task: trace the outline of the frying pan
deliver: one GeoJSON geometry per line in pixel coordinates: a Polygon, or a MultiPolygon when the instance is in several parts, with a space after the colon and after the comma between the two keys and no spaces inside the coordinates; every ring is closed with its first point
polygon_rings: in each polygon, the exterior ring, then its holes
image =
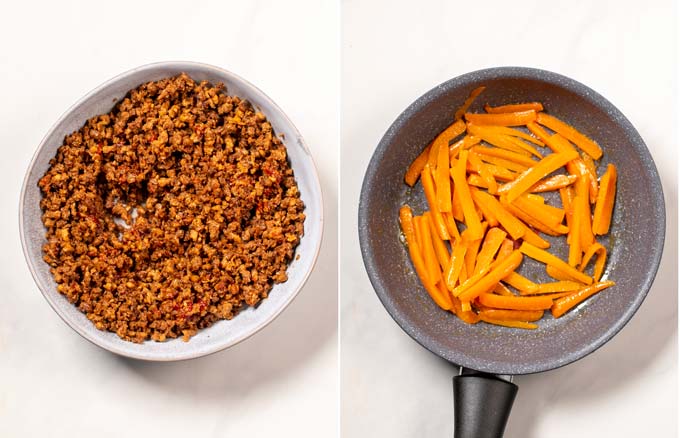
{"type": "MultiPolygon", "coordinates": [[[[363,260],[371,282],[384,307],[402,329],[425,348],[461,368],[460,375],[453,377],[455,438],[501,438],[518,388],[511,381],[511,375],[536,373],[557,368],[582,358],[607,342],[627,323],[642,303],[651,286],[661,259],[665,229],[665,210],[661,183],[651,156],[641,137],[623,114],[601,95],[572,79],[547,71],[518,67],[501,67],[472,72],[442,83],[419,98],[405,110],[389,128],[376,149],[365,174],[359,203],[359,235],[363,260]],[[484,324],[468,325],[434,303],[419,282],[400,237],[398,209],[408,203],[418,214],[427,208],[420,184],[411,189],[402,182],[405,170],[427,143],[452,122],[456,110],[473,89],[482,85],[487,87],[469,111],[481,112],[484,103],[495,105],[532,101],[541,101],[549,113],[566,120],[599,143],[605,152],[598,169],[600,175],[608,162],[616,164],[620,175],[610,235],[599,239],[608,249],[609,255],[604,277],[615,281],[616,285],[591,298],[559,319],[543,317],[537,330],[520,330],[484,324]]],[[[536,281],[548,281],[543,265],[525,257],[520,273],[536,281]]],[[[544,236],[551,242],[551,251],[566,259],[567,248],[563,238],[544,236]]],[[[554,192],[546,201],[557,205],[554,192]]]]}

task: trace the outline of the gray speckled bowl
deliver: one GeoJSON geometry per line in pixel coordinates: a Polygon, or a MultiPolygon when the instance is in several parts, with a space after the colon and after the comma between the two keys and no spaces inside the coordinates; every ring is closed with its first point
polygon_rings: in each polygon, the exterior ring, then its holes
{"type": "MultiPolygon", "coordinates": [[[[363,184],[359,209],[359,234],[363,259],[370,279],[380,300],[393,318],[409,335],[432,352],[458,365],[494,374],[525,374],[553,369],[581,358],[601,346],[619,331],[634,314],[650,289],[661,259],[665,229],[665,212],[661,183],[651,156],[641,137],[624,115],[602,96],[584,85],[566,77],[546,71],[519,67],[503,67],[472,72],[444,82],[419,98],[405,110],[389,128],[380,142],[369,164],[363,184]],[[619,171],[617,198],[610,235],[600,240],[610,250],[605,276],[618,283],[557,320],[549,315],[539,322],[539,329],[534,331],[511,329],[483,324],[467,325],[451,314],[438,308],[425,291],[415,275],[406,249],[399,239],[398,208],[407,202],[418,215],[427,207],[420,184],[411,190],[403,182],[403,175],[409,164],[434,137],[452,122],[455,112],[472,90],[481,85],[488,86],[471,108],[471,112],[482,112],[484,103],[495,105],[533,101],[542,101],[547,112],[568,121],[602,146],[604,153],[598,174],[608,162],[616,163],[619,171]]],[[[548,281],[543,265],[526,258],[519,272],[537,281],[548,281]]],[[[554,252],[566,259],[567,249],[563,238],[549,238],[554,252]]]]}
{"type": "Polygon", "coordinates": [[[30,164],[23,184],[20,201],[20,237],[27,262],[34,279],[47,301],[67,324],[86,339],[103,348],[121,355],[144,360],[167,361],[195,358],[227,348],[251,336],[272,321],[295,297],[309,276],[318,255],[322,236],[323,220],[322,196],[318,176],[310,153],[302,137],[293,124],[278,106],[258,88],[233,73],[214,66],[191,62],[160,62],[139,67],[113,78],[89,93],[69,109],[52,127],[39,146],[30,164]],[[212,83],[224,82],[228,93],[248,100],[268,118],[277,134],[282,134],[305,207],[304,235],[296,251],[298,258],[292,261],[287,271],[289,278],[285,283],[275,285],[267,298],[255,308],[246,308],[231,320],[218,322],[206,329],[200,331],[187,342],[177,339],[164,342],[149,341],[137,344],[120,339],[116,334],[97,330],[87,318],[62,295],[58,293],[48,265],[42,259],[42,247],[45,242],[45,229],[42,223],[39,204],[41,194],[37,184],[66,135],[82,127],[85,121],[92,116],[108,112],[127,92],[143,83],[175,75],[184,72],[197,81],[206,80],[212,83]]]}

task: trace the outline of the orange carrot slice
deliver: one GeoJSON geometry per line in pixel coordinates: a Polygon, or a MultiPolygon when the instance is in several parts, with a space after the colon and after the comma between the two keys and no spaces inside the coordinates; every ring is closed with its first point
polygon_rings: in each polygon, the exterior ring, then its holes
{"type": "Polygon", "coordinates": [[[480,250],[477,255],[473,273],[474,274],[481,272],[491,265],[497,252],[505,239],[507,233],[499,228],[493,228],[488,229],[480,250]]]}
{"type": "Polygon", "coordinates": [[[598,256],[595,262],[593,274],[593,279],[596,283],[599,281],[603,273],[606,262],[607,253],[606,248],[599,243],[595,242],[586,250],[580,265],[579,270],[583,272],[593,256],[597,254],[598,256]]]}
{"type": "Polygon", "coordinates": [[[538,285],[520,274],[515,272],[513,272],[501,280],[518,290],[520,294],[527,293],[533,293],[538,289],[538,285]]]}
{"type": "Polygon", "coordinates": [[[428,204],[433,215],[439,236],[444,240],[450,240],[450,236],[441,212],[439,210],[432,175],[429,166],[427,164],[421,173],[421,181],[428,204]]]}
{"type": "Polygon", "coordinates": [[[592,284],[592,278],[584,274],[557,257],[543,250],[532,245],[525,241],[522,244],[519,250],[524,254],[536,260],[558,269],[567,275],[585,284],[592,284]]]}
{"type": "Polygon", "coordinates": [[[491,291],[499,281],[517,268],[521,264],[523,257],[519,251],[515,251],[507,258],[491,265],[489,272],[477,281],[471,284],[467,287],[464,287],[452,293],[460,298],[462,302],[469,301],[484,293],[491,291]]]}
{"type": "Polygon", "coordinates": [[[483,164],[479,156],[474,153],[470,153],[472,154],[468,154],[468,159],[474,166],[479,168],[479,174],[484,180],[486,184],[486,187],[489,191],[489,193],[494,194],[497,192],[498,186],[496,181],[493,175],[489,169],[483,164]]]}
{"type": "Polygon", "coordinates": [[[457,110],[454,116],[454,120],[460,120],[470,107],[479,95],[485,90],[486,86],[480,86],[471,91],[468,97],[464,102],[462,106],[457,110]]]}
{"type": "Polygon", "coordinates": [[[487,317],[488,316],[479,315],[479,320],[483,321],[490,324],[512,328],[528,329],[532,330],[538,328],[538,325],[533,323],[521,321],[499,320],[487,317]]]}
{"type": "Polygon", "coordinates": [[[454,168],[450,170],[454,181],[456,193],[458,194],[463,210],[466,225],[470,231],[470,239],[480,239],[484,236],[480,220],[471,197],[470,190],[466,180],[465,174],[468,152],[465,150],[460,152],[460,157],[454,168]]]}
{"type": "Polygon", "coordinates": [[[521,297],[517,296],[510,297],[487,293],[479,296],[480,303],[486,306],[500,309],[523,310],[541,310],[550,309],[554,302],[550,298],[542,296],[521,297]]]}
{"type": "Polygon", "coordinates": [[[518,126],[522,126],[537,119],[536,111],[532,110],[528,110],[526,111],[522,111],[509,113],[493,114],[485,114],[465,113],[465,119],[469,122],[478,125],[518,126]]]}
{"type": "Polygon", "coordinates": [[[435,172],[436,197],[439,209],[442,213],[451,212],[452,206],[452,201],[449,164],[450,164],[448,147],[440,147],[438,153],[437,166],[435,172]]]}
{"type": "Polygon", "coordinates": [[[432,214],[429,211],[424,213],[425,220],[430,229],[430,233],[432,240],[435,253],[441,269],[445,272],[448,266],[450,256],[447,248],[444,242],[438,234],[434,219],[432,214]]]}
{"type": "Polygon", "coordinates": [[[446,271],[445,278],[446,286],[449,291],[453,291],[459,279],[464,262],[464,257],[467,249],[466,245],[459,241],[454,244],[449,263],[446,271]]]}
{"type": "Polygon", "coordinates": [[[404,234],[406,238],[410,257],[417,274],[428,293],[438,306],[446,310],[451,309],[451,301],[449,295],[443,296],[430,278],[418,244],[415,240],[415,232],[414,219],[410,207],[406,205],[400,209],[400,223],[404,234]]]}
{"type": "Polygon", "coordinates": [[[504,208],[496,198],[489,194],[475,189],[472,192],[474,198],[478,204],[485,204],[486,206],[501,225],[514,240],[516,240],[524,236],[526,228],[519,220],[504,208]]]}
{"type": "Polygon", "coordinates": [[[593,216],[593,222],[592,229],[595,234],[602,235],[608,233],[610,227],[613,209],[615,201],[617,177],[617,172],[616,168],[613,164],[609,164],[605,173],[600,180],[600,186],[593,216]]]}
{"type": "Polygon", "coordinates": [[[429,153],[432,143],[430,143],[418,156],[410,165],[405,174],[404,179],[406,184],[410,186],[414,186],[418,179],[424,167],[428,160],[429,153]]]}
{"type": "Polygon", "coordinates": [[[492,319],[502,321],[536,321],[542,318],[545,310],[519,310],[497,309],[485,309],[480,312],[480,315],[492,319]]]}
{"type": "Polygon", "coordinates": [[[516,137],[530,142],[538,146],[544,147],[545,145],[542,141],[518,129],[508,127],[500,126],[478,126],[478,128],[490,134],[506,136],[516,137]]]}
{"type": "Polygon", "coordinates": [[[563,153],[551,154],[545,157],[534,166],[530,168],[521,174],[513,181],[505,184],[498,189],[498,193],[506,193],[509,202],[513,201],[523,193],[529,190],[535,184],[543,178],[578,156],[570,153],[565,152],[563,153]]]}
{"type": "Polygon", "coordinates": [[[574,175],[555,175],[540,181],[530,188],[531,193],[540,193],[544,192],[555,191],[567,187],[571,185],[576,181],[578,177],[574,175]]]}
{"type": "Polygon", "coordinates": [[[565,314],[568,311],[591,296],[616,284],[612,281],[605,281],[596,283],[582,289],[575,293],[556,300],[552,306],[551,311],[554,317],[558,318],[565,314]]]}
{"type": "Polygon", "coordinates": [[[537,114],[536,121],[540,124],[549,128],[558,133],[578,146],[582,150],[595,159],[599,159],[602,155],[602,151],[598,144],[578,131],[573,127],[567,124],[553,116],[541,112],[537,114]]]}
{"type": "Polygon", "coordinates": [[[580,283],[572,281],[556,281],[558,282],[544,283],[538,284],[538,288],[534,291],[530,293],[528,292],[520,292],[520,295],[547,294],[549,293],[564,292],[570,292],[575,291],[580,289],[584,286],[580,283]]]}
{"type": "Polygon", "coordinates": [[[530,103],[511,104],[492,107],[487,104],[484,107],[485,111],[492,114],[507,113],[518,112],[522,111],[533,110],[537,113],[543,111],[543,105],[538,102],[528,102],[530,103]]]}
{"type": "Polygon", "coordinates": [[[475,153],[493,157],[501,158],[521,165],[520,170],[523,170],[536,164],[536,161],[525,155],[504,149],[480,146],[473,146],[470,150],[475,153]]]}

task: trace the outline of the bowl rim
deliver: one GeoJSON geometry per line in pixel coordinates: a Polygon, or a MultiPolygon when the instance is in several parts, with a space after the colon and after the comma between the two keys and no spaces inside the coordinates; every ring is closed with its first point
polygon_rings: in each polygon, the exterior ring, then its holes
{"type": "Polygon", "coordinates": [[[621,331],[639,309],[650,290],[657,274],[663,253],[667,223],[663,186],[651,153],[637,130],[624,114],[606,98],[581,82],[558,73],[536,68],[516,66],[499,66],[472,71],[458,75],[431,88],[412,101],[397,117],[385,131],[367,164],[361,188],[358,210],[358,234],[363,263],[372,287],[386,311],[402,330],[423,347],[438,356],[456,365],[480,371],[508,375],[531,374],[556,369],[581,359],[596,351],[621,331]],[[393,133],[399,131],[411,118],[413,114],[422,111],[431,100],[451,89],[498,78],[529,79],[551,83],[575,94],[606,111],[611,119],[617,120],[649,169],[652,183],[650,195],[654,198],[658,214],[658,232],[650,243],[653,248],[652,269],[644,274],[642,291],[615,323],[611,325],[594,341],[580,349],[566,352],[559,359],[525,365],[517,364],[490,364],[462,352],[449,350],[437,339],[427,336],[402,313],[384,286],[381,272],[372,256],[373,251],[367,225],[367,200],[370,187],[369,177],[373,176],[392,139],[393,133]]]}
{"type": "Polygon", "coordinates": [[[238,344],[253,336],[276,319],[291,303],[297,296],[308,280],[318,260],[323,239],[324,223],[324,212],[323,193],[316,164],[304,138],[287,114],[266,94],[261,89],[242,77],[224,68],[205,63],[192,61],[159,61],[138,66],[118,74],[89,91],[64,111],[44,135],[34,153],[26,169],[19,197],[19,233],[23,255],[34,282],[49,305],[69,327],[85,339],[101,348],[121,356],[147,361],[164,362],[188,360],[213,354],[238,344]],[[181,69],[194,68],[219,73],[240,82],[251,91],[270,104],[280,115],[282,119],[294,133],[298,144],[303,150],[310,161],[311,182],[316,188],[319,211],[318,225],[319,229],[311,260],[298,283],[286,299],[266,318],[238,337],[226,343],[216,342],[208,348],[198,351],[191,350],[190,343],[185,343],[189,347],[172,354],[150,355],[133,351],[110,344],[100,343],[100,336],[108,331],[92,330],[70,319],[60,308],[56,301],[61,295],[55,290],[46,290],[42,287],[37,270],[37,261],[33,260],[28,251],[28,238],[24,225],[25,216],[24,211],[25,200],[31,172],[46,145],[47,140],[77,108],[103,90],[134,74],[148,70],[153,70],[164,67],[171,67],[181,69]]]}

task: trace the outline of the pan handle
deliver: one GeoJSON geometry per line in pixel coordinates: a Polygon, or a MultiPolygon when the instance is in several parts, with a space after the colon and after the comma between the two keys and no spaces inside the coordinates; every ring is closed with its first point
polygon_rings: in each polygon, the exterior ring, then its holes
{"type": "Polygon", "coordinates": [[[461,368],[461,375],[453,377],[454,407],[454,438],[502,438],[505,428],[518,388],[515,384],[499,376],[483,373],[461,368]]]}

